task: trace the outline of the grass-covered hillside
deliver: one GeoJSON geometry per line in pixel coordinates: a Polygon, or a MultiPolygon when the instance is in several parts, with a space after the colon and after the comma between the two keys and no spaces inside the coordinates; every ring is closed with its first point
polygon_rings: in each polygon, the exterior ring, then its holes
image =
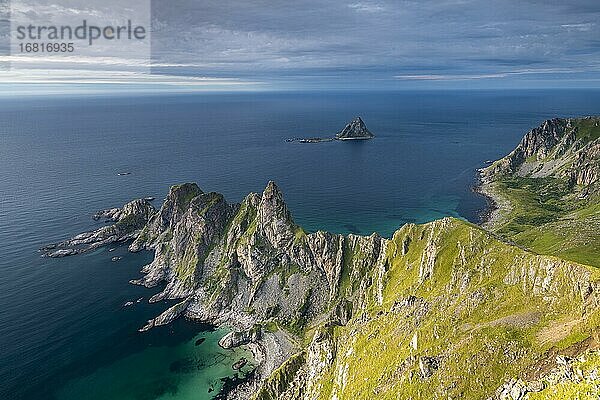
{"type": "Polygon", "coordinates": [[[286,370],[285,365],[270,380],[286,394],[273,397],[267,388],[257,398],[358,399],[484,399],[492,396],[512,380],[530,383],[533,394],[545,387],[544,378],[556,365],[555,354],[580,354],[594,347],[600,319],[596,289],[600,280],[600,270],[552,257],[536,255],[501,241],[482,229],[462,221],[447,218],[424,225],[406,225],[396,233],[388,245],[385,272],[373,271],[363,279],[369,281],[366,306],[357,311],[346,325],[333,324],[317,325],[308,334],[313,341],[298,357],[306,360],[304,366],[286,370]]]}
{"type": "Polygon", "coordinates": [[[488,227],[503,237],[541,254],[552,254],[571,260],[600,267],[600,185],[598,180],[600,175],[600,118],[590,117],[577,119],[558,119],[545,122],[542,126],[529,132],[513,152],[484,170],[484,191],[495,199],[500,208],[488,227]]]}

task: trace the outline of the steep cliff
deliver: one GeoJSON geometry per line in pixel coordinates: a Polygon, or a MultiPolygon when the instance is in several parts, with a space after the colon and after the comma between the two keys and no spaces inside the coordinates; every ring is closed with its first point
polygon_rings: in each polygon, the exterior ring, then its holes
{"type": "Polygon", "coordinates": [[[557,178],[566,178],[571,184],[588,185],[594,184],[598,179],[597,173],[590,174],[588,170],[597,169],[600,161],[599,155],[600,141],[600,117],[587,117],[585,118],[557,118],[545,121],[539,126],[526,133],[518,145],[510,154],[495,162],[483,171],[484,177],[490,177],[513,174],[524,177],[540,178],[553,176],[557,178]]]}
{"type": "Polygon", "coordinates": [[[345,325],[326,324],[315,329],[310,343],[304,352],[305,362],[294,375],[279,398],[261,392],[257,398],[348,399],[432,399],[461,398],[470,399],[501,398],[505,384],[518,377],[528,377],[533,381],[539,378],[535,372],[556,365],[553,358],[557,352],[568,351],[586,339],[598,334],[599,273],[589,267],[550,257],[535,255],[500,241],[482,229],[455,219],[445,219],[424,225],[407,225],[397,231],[387,247],[384,271],[373,270],[364,277],[371,282],[366,291],[368,300],[345,325]]]}

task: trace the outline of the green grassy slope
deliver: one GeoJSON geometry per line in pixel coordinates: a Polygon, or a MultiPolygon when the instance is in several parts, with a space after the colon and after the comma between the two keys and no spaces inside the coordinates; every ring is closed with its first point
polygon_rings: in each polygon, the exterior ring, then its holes
{"type": "MultiPolygon", "coordinates": [[[[364,312],[354,317],[347,326],[333,328],[337,356],[316,385],[319,398],[386,399],[487,398],[505,381],[525,373],[528,368],[545,359],[552,349],[564,349],[593,335],[600,322],[600,310],[589,307],[581,293],[581,287],[600,279],[600,273],[588,267],[567,262],[552,257],[538,256],[502,242],[479,228],[457,220],[447,219],[421,226],[407,225],[396,233],[388,249],[389,268],[384,279],[382,303],[372,300],[364,312]],[[410,244],[406,255],[401,250],[408,237],[410,244]]],[[[378,291],[375,281],[369,290],[378,291]]]]}
{"type": "Polygon", "coordinates": [[[600,198],[596,194],[590,199],[579,199],[565,181],[554,177],[536,178],[517,177],[513,176],[500,179],[493,185],[496,195],[507,200],[511,206],[510,210],[502,211],[502,221],[494,226],[493,231],[505,238],[538,253],[555,255],[570,260],[594,266],[600,267],[600,198]]]}
{"type": "Polygon", "coordinates": [[[520,171],[495,174],[488,184],[488,191],[501,203],[500,218],[490,228],[504,238],[541,254],[550,254],[574,261],[600,267],[600,189],[597,181],[585,184],[579,184],[570,175],[573,170],[579,167],[576,163],[578,159],[582,159],[589,170],[600,172],[600,161],[597,149],[600,136],[600,121],[597,117],[571,120],[575,135],[574,143],[570,147],[559,144],[545,157],[530,156],[521,166],[520,171]],[[545,166],[556,164],[555,168],[548,168],[547,172],[543,172],[545,166]]]}

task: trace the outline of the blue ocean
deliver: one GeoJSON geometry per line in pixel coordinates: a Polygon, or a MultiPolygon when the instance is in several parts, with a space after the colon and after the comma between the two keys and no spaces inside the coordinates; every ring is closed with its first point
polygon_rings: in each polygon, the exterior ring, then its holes
{"type": "Polygon", "coordinates": [[[461,91],[193,94],[94,96],[0,96],[0,326],[0,399],[96,400],[210,399],[221,389],[221,379],[235,374],[230,365],[246,354],[243,349],[227,352],[216,345],[224,331],[182,320],[141,334],[136,330],[169,305],[146,303],[154,291],[127,284],[152,257],[150,253],[128,254],[124,246],[111,253],[106,249],[63,259],[41,258],[37,248],[99,226],[90,217],[96,210],[119,206],[134,198],[154,196],[157,207],[171,184],[194,181],[204,190],[222,192],[230,202],[240,202],[249,191],[260,192],[271,179],[281,187],[296,222],[309,231],[390,235],[405,222],[427,222],[448,215],[477,222],[487,203],[472,191],[477,169],[509,152],[525,132],[549,117],[600,114],[600,91],[574,90],[501,90],[493,91],[461,91]],[[377,138],[367,141],[312,143],[286,143],[286,138],[332,136],[354,117],[360,115],[377,138]],[[124,256],[119,262],[110,262],[114,255],[124,256]],[[129,300],[135,305],[122,307],[129,300]]]}

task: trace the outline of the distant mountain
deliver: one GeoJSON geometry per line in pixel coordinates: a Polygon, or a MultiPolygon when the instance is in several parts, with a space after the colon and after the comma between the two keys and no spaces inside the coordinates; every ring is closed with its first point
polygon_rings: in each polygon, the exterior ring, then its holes
{"type": "Polygon", "coordinates": [[[369,131],[361,117],[356,117],[349,123],[345,126],[343,130],[336,134],[335,139],[342,140],[369,139],[375,136],[369,131]]]}

